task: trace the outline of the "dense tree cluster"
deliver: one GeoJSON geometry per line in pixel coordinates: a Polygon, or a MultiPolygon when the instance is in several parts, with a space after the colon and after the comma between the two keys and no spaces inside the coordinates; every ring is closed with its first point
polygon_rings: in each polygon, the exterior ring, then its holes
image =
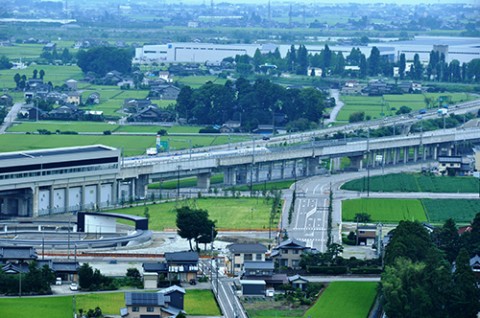
{"type": "Polygon", "coordinates": [[[130,73],[132,68],[132,60],[133,54],[130,50],[111,47],[96,47],[86,51],[81,49],[77,54],[77,64],[84,73],[92,72],[99,76],[105,76],[108,72],[115,71],[122,73],[130,73]]]}
{"type": "Polygon", "coordinates": [[[469,263],[470,257],[478,252],[478,248],[480,241],[480,214],[477,215],[472,225],[472,231],[459,237],[454,221],[449,219],[442,228],[434,231],[431,236],[419,222],[402,221],[394,231],[393,237],[387,246],[385,256],[385,269],[382,275],[381,286],[383,297],[384,309],[388,317],[453,317],[464,318],[475,317],[480,308],[480,295],[477,282],[469,263]]]}
{"type": "Polygon", "coordinates": [[[49,63],[54,63],[58,61],[60,61],[65,64],[67,63],[71,63],[73,61],[74,57],[67,48],[64,48],[61,53],[58,53],[56,49],[54,49],[51,51],[44,50],[41,54],[40,57],[45,60],[49,63]]]}
{"type": "Polygon", "coordinates": [[[102,275],[98,269],[93,270],[91,266],[87,263],[83,263],[78,272],[79,280],[79,285],[81,289],[88,290],[115,290],[116,288],[113,278],[102,275]]]}
{"type": "Polygon", "coordinates": [[[50,285],[55,282],[55,276],[52,270],[46,265],[41,268],[38,267],[38,262],[32,261],[29,265],[29,272],[25,274],[19,274],[15,275],[7,274],[0,269],[0,294],[15,295],[19,294],[21,290],[21,295],[33,294],[31,295],[46,294],[51,294],[51,289],[50,285]]]}
{"type": "Polygon", "coordinates": [[[13,65],[8,58],[4,55],[3,55],[1,56],[0,57],[0,70],[4,69],[8,69],[12,68],[13,65]]]}
{"type": "Polygon", "coordinates": [[[221,124],[229,120],[240,121],[242,126],[245,130],[255,129],[259,124],[287,124],[303,119],[317,124],[321,118],[325,105],[325,95],[320,91],[314,88],[297,89],[292,87],[288,89],[273,83],[266,79],[257,79],[253,84],[243,78],[239,78],[234,85],[230,80],[223,85],[208,82],[196,90],[187,86],[182,88],[177,99],[176,109],[180,117],[185,118],[188,122],[200,124],[221,124]],[[278,117],[284,122],[280,123],[278,117]]]}

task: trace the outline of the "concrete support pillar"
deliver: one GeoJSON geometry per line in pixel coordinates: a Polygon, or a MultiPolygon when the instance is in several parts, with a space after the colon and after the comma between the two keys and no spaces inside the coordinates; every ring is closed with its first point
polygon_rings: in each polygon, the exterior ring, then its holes
{"type": "Polygon", "coordinates": [[[292,169],[291,174],[292,177],[296,177],[297,175],[297,161],[295,160],[293,160],[293,165],[292,169]]]}
{"type": "Polygon", "coordinates": [[[39,194],[39,190],[38,186],[34,186],[31,188],[32,194],[32,216],[34,217],[38,217],[38,212],[39,194]]]}
{"type": "Polygon", "coordinates": [[[404,160],[403,158],[404,164],[406,164],[408,163],[409,151],[409,147],[404,147],[404,160]]]}
{"type": "MultiPolygon", "coordinates": [[[[81,195],[80,206],[80,210],[83,211],[85,210],[85,185],[82,185],[81,188],[81,195]]],[[[127,198],[126,198],[127,200],[129,199],[127,198]]]]}
{"type": "Polygon", "coordinates": [[[353,157],[349,157],[350,161],[350,164],[352,168],[355,168],[360,171],[363,167],[363,156],[351,156],[353,157]]]}
{"type": "MultiPolygon", "coordinates": [[[[134,198],[143,198],[146,196],[148,183],[149,180],[148,175],[139,175],[139,177],[135,179],[134,180],[135,190],[134,194],[134,198]]],[[[97,194],[98,196],[98,191],[97,194]]]]}
{"type": "Polygon", "coordinates": [[[208,190],[210,188],[211,174],[212,173],[202,173],[197,175],[197,187],[199,188],[208,190]]]}
{"type": "Polygon", "coordinates": [[[96,195],[95,204],[98,210],[101,206],[101,184],[100,182],[96,184],[96,195]]]}
{"type": "Polygon", "coordinates": [[[438,146],[432,146],[433,150],[433,155],[432,159],[435,160],[439,159],[438,158],[438,146]]]}
{"type": "Polygon", "coordinates": [[[307,158],[304,158],[302,161],[302,170],[301,172],[302,176],[306,177],[308,174],[308,170],[307,172],[308,168],[307,167],[308,163],[307,158]]]}
{"type": "Polygon", "coordinates": [[[414,162],[417,162],[419,153],[419,146],[415,146],[414,149],[414,162]]]}
{"type": "MultiPolygon", "coordinates": [[[[273,163],[269,163],[268,165],[267,180],[270,181],[271,181],[273,177],[274,163],[272,162],[273,163]]],[[[282,177],[283,179],[284,168],[283,164],[282,167],[282,177]]]]}
{"type": "Polygon", "coordinates": [[[392,164],[395,165],[397,164],[398,152],[398,148],[394,148],[393,150],[392,148],[392,164]]]}
{"type": "Polygon", "coordinates": [[[261,164],[256,164],[254,167],[255,177],[254,182],[258,183],[260,178],[260,172],[261,164]]]}
{"type": "Polygon", "coordinates": [[[317,158],[307,158],[306,162],[307,166],[307,176],[313,176],[316,174],[316,170],[318,165],[319,159],[317,158]]]}
{"type": "Polygon", "coordinates": [[[246,184],[247,182],[247,178],[248,174],[247,167],[245,166],[243,166],[239,168],[237,172],[237,176],[236,180],[237,184],[246,184]]]}
{"type": "Polygon", "coordinates": [[[49,188],[49,214],[52,214],[54,210],[54,188],[55,187],[51,186],[49,188]]]}
{"type": "Polygon", "coordinates": [[[65,189],[65,212],[70,212],[69,199],[69,186],[67,185],[65,189]]]}
{"type": "Polygon", "coordinates": [[[280,179],[284,179],[285,177],[285,170],[286,162],[284,159],[282,162],[281,160],[280,175],[280,179]]]}
{"type": "Polygon", "coordinates": [[[118,201],[118,181],[116,180],[115,179],[112,183],[112,200],[111,205],[116,205],[118,201]]]}
{"type": "Polygon", "coordinates": [[[229,185],[236,185],[237,181],[236,180],[236,169],[233,167],[229,167],[224,170],[224,184],[229,185]]]}
{"type": "Polygon", "coordinates": [[[335,158],[332,158],[331,163],[332,171],[336,171],[340,170],[341,166],[341,158],[339,157],[335,158]]]}
{"type": "Polygon", "coordinates": [[[377,152],[376,150],[373,150],[369,153],[371,153],[371,167],[374,168],[376,166],[377,162],[376,160],[377,152]]]}

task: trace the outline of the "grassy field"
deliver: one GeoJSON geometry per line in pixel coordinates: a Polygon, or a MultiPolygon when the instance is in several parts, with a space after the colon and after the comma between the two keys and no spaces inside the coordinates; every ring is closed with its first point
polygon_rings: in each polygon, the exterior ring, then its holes
{"type": "Polygon", "coordinates": [[[456,223],[465,224],[470,224],[476,214],[480,212],[480,200],[476,199],[439,199],[435,200],[429,199],[421,199],[426,212],[429,223],[442,224],[449,218],[453,218],[456,223]]]}
{"type": "MultiPolygon", "coordinates": [[[[290,188],[290,187],[294,182],[294,180],[285,180],[283,181],[270,182],[255,184],[253,184],[252,189],[254,191],[262,191],[266,190],[267,191],[271,190],[286,189],[290,188]]],[[[237,191],[250,191],[250,186],[248,185],[242,185],[240,186],[236,186],[235,189],[237,191]]],[[[228,189],[232,189],[234,188],[230,188],[228,189]]]]}
{"type": "Polygon", "coordinates": [[[251,318],[268,318],[289,317],[293,318],[296,317],[302,317],[304,312],[303,310],[295,309],[284,310],[266,309],[248,309],[248,316],[251,318]]]}
{"type": "Polygon", "coordinates": [[[331,282],[322,294],[317,302],[304,314],[304,318],[310,317],[321,318],[341,317],[356,318],[366,318],[375,299],[377,292],[377,283],[371,282],[331,282]]]}
{"type": "MultiPolygon", "coordinates": [[[[149,226],[151,230],[159,231],[176,228],[176,208],[185,205],[191,206],[192,204],[198,208],[207,210],[209,213],[209,218],[217,221],[216,226],[219,229],[234,229],[238,230],[261,229],[268,229],[271,206],[271,201],[266,202],[262,199],[250,198],[203,198],[191,201],[171,202],[152,205],[148,206],[150,215],[149,226]]],[[[143,216],[146,207],[142,206],[128,208],[106,211],[111,212],[143,216]]],[[[279,222],[275,219],[274,224],[279,222]]]]}
{"type": "Polygon", "coordinates": [[[430,107],[438,107],[438,103],[436,103],[439,96],[450,96],[453,102],[460,102],[474,99],[474,97],[468,94],[462,93],[427,93],[425,94],[411,94],[397,95],[371,96],[342,96],[341,99],[345,103],[337,117],[337,121],[348,121],[350,114],[354,112],[363,111],[366,116],[370,116],[372,119],[395,115],[395,112],[402,106],[410,107],[413,112],[423,108],[427,108],[426,98],[431,98],[434,103],[430,107]]]}
{"type": "MultiPolygon", "coordinates": [[[[16,298],[4,298],[0,299],[0,317],[5,317],[27,318],[32,317],[32,312],[36,318],[60,318],[71,317],[73,312],[72,305],[73,303],[72,296],[60,296],[58,297],[41,297],[36,298],[32,297],[16,298]]],[[[80,294],[76,295],[76,308],[85,310],[92,309],[99,306],[104,314],[115,315],[119,314],[120,308],[125,307],[124,292],[114,292],[111,293],[80,294]]],[[[210,290],[187,290],[185,297],[185,311],[190,315],[217,316],[221,315],[219,309],[210,290]]]]}
{"type": "MultiPolygon", "coordinates": [[[[388,175],[370,177],[370,191],[375,192],[426,192],[449,193],[478,193],[478,179],[471,177],[454,177],[432,176],[427,176],[420,174],[386,174],[388,175]]],[[[367,179],[361,178],[346,182],[341,188],[345,190],[360,191],[366,191],[367,183],[367,179]]]]}
{"type": "Polygon", "coordinates": [[[210,81],[216,84],[224,85],[226,81],[226,79],[222,79],[215,76],[191,76],[187,77],[176,77],[176,80],[180,83],[184,85],[187,85],[193,88],[198,88],[207,82],[210,81]]]}
{"type": "Polygon", "coordinates": [[[372,222],[379,222],[397,223],[402,220],[408,220],[427,221],[423,206],[420,200],[412,199],[388,199],[366,198],[361,199],[343,200],[342,202],[342,219],[345,221],[354,221],[355,215],[357,213],[366,213],[370,214],[372,222]]]}
{"type": "MultiPolygon", "coordinates": [[[[117,148],[122,149],[125,156],[132,156],[145,154],[146,149],[155,146],[155,136],[130,136],[108,135],[98,135],[94,136],[86,135],[57,135],[55,134],[49,135],[4,134],[0,136],[0,152],[21,151],[50,148],[80,146],[86,145],[101,144],[117,148]]],[[[200,147],[225,144],[229,142],[228,136],[224,135],[214,136],[206,136],[200,135],[198,136],[190,136],[180,137],[172,136],[166,137],[170,144],[170,150],[173,151],[181,149],[188,149],[191,143],[193,148],[200,147]]]]}

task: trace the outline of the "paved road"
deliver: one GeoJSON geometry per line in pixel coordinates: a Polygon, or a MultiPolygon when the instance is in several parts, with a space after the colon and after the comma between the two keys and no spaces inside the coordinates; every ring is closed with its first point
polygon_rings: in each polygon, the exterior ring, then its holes
{"type": "Polygon", "coordinates": [[[9,126],[16,120],[17,116],[18,113],[23,105],[23,103],[15,103],[11,108],[7,115],[6,116],[3,123],[0,127],[0,134],[4,134],[9,126]]]}
{"type": "MultiPolygon", "coordinates": [[[[291,200],[291,195],[289,191],[285,192],[287,204],[284,213],[283,220],[284,228],[286,228],[289,236],[306,242],[307,246],[316,248],[322,252],[326,251],[329,197],[330,187],[333,191],[332,240],[335,242],[341,242],[341,229],[342,225],[341,214],[341,206],[340,201],[349,198],[364,197],[368,194],[351,191],[345,191],[338,189],[342,184],[349,180],[366,176],[367,171],[361,171],[328,176],[316,176],[302,180],[296,183],[297,198],[291,224],[288,224],[287,218],[288,210],[291,200]]],[[[382,169],[370,169],[370,176],[380,175],[383,173],[393,173],[417,171],[422,168],[422,164],[415,164],[390,167],[385,167],[383,172],[382,169]]],[[[413,193],[379,193],[369,192],[370,197],[393,197],[397,198],[430,197],[435,197],[431,194],[413,193]]],[[[471,197],[475,197],[475,194],[434,194],[438,197],[456,197],[460,198],[471,197]]]]}
{"type": "Polygon", "coordinates": [[[330,89],[330,96],[334,98],[336,103],[335,107],[332,110],[329,118],[325,120],[325,124],[328,124],[336,121],[336,118],[341,109],[344,105],[344,103],[340,100],[339,95],[339,90],[337,89],[330,89]]]}

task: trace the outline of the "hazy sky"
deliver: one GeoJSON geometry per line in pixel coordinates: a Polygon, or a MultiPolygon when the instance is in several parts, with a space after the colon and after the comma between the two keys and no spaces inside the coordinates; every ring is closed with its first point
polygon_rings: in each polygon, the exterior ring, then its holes
{"type": "MultiPolygon", "coordinates": [[[[424,0],[420,1],[416,0],[334,0],[330,1],[320,0],[294,0],[290,1],[286,0],[271,0],[271,4],[278,3],[308,3],[323,4],[346,3],[357,3],[361,4],[376,3],[387,3],[410,4],[443,4],[456,3],[475,4],[479,4],[478,0],[424,0]]],[[[267,3],[269,0],[213,0],[214,3],[219,3],[223,2],[230,3],[267,3]]],[[[181,2],[188,3],[203,3],[210,4],[211,0],[182,0],[178,1],[172,0],[165,0],[166,3],[177,3],[181,2]]],[[[134,2],[136,0],[130,0],[130,2],[134,2]]]]}

